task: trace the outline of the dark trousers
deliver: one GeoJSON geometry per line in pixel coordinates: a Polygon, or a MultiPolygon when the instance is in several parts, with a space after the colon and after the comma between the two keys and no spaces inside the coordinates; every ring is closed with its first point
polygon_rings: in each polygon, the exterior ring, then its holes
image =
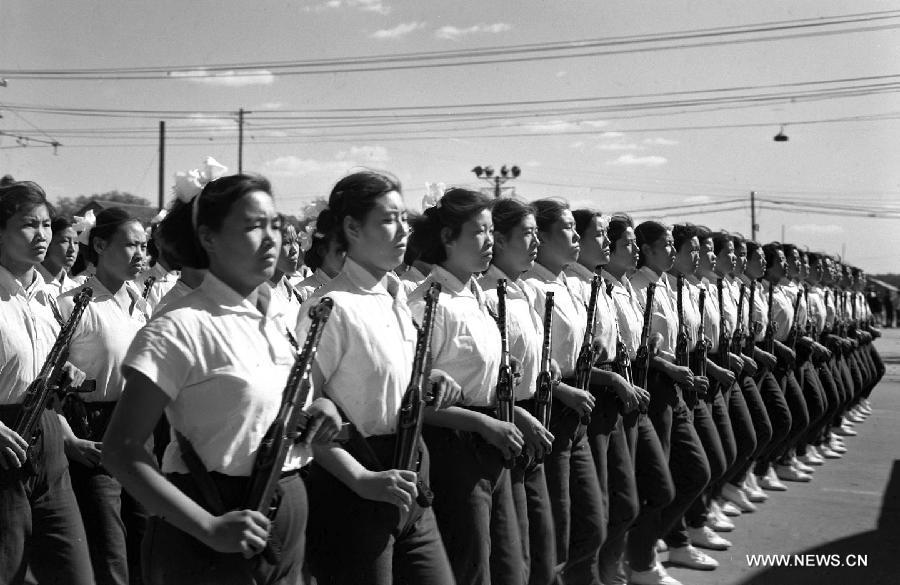
{"type": "MultiPolygon", "coordinates": [[[[270,585],[299,582],[304,557],[307,516],[307,497],[305,487],[298,473],[293,473],[279,480],[280,501],[271,529],[272,539],[280,543],[280,557],[274,566],[264,561],[259,555],[247,560],[240,553],[219,553],[159,517],[153,516],[149,519],[142,550],[143,579],[149,585],[270,585]]],[[[224,505],[229,510],[244,508],[250,478],[211,473],[224,505]]],[[[187,474],[169,474],[168,479],[187,496],[203,506],[204,502],[193,477],[187,474]]]]}
{"type": "Polygon", "coordinates": [[[736,476],[746,468],[757,449],[758,445],[753,417],[747,402],[747,396],[756,390],[755,383],[748,377],[739,379],[730,389],[728,395],[728,409],[732,432],[735,440],[736,452],[735,460],[729,467],[725,474],[718,484],[720,490],[727,482],[733,482],[736,476]],[[745,380],[748,386],[744,386],[745,380]]]}
{"type": "Polygon", "coordinates": [[[497,583],[522,584],[525,578],[522,557],[522,547],[513,499],[509,472],[503,467],[503,458],[500,452],[472,433],[430,426],[425,426],[423,433],[432,461],[430,474],[434,500],[434,512],[456,582],[461,585],[475,585],[497,583]]]}
{"type": "Polygon", "coordinates": [[[618,406],[618,400],[612,392],[600,388],[592,389],[597,401],[587,433],[597,473],[602,497],[602,508],[606,521],[606,538],[602,544],[599,555],[599,570],[602,581],[604,576],[608,579],[616,570],[621,550],[616,550],[617,544],[638,515],[640,509],[634,467],[618,406]]]}
{"type": "Polygon", "coordinates": [[[821,388],[824,392],[826,405],[826,412],[821,422],[812,430],[811,441],[814,444],[821,444],[825,438],[831,425],[840,411],[841,405],[841,397],[829,363],[824,362],[816,365],[816,369],[821,388]]]}
{"type": "Polygon", "coordinates": [[[774,459],[784,460],[785,456],[809,426],[810,416],[802,390],[792,369],[781,373],[779,381],[791,414],[791,428],[785,440],[773,450],[772,454],[774,459]]]}
{"type": "MultiPolygon", "coordinates": [[[[42,413],[36,441],[28,453],[29,458],[24,468],[13,470],[0,470],[0,583],[14,585],[24,583],[28,567],[40,584],[69,585],[92,585],[94,580],[84,528],[70,480],[59,421],[55,412],[47,410],[42,413]]],[[[4,406],[0,408],[0,420],[11,428],[15,423],[18,407],[4,406]]]]}
{"type": "Polygon", "coordinates": [[[736,485],[740,485],[746,478],[748,472],[753,463],[772,441],[774,433],[773,424],[768,412],[767,406],[758,385],[750,375],[741,375],[739,385],[749,413],[756,438],[756,448],[745,463],[737,468],[729,480],[736,485]]]}
{"type": "Polygon", "coordinates": [[[648,414],[658,435],[663,452],[667,456],[669,469],[675,489],[675,496],[670,504],[657,513],[640,516],[633,526],[628,541],[628,552],[632,569],[639,571],[649,570],[654,562],[656,540],[667,534],[682,517],[689,506],[707,485],[710,477],[709,464],[693,425],[692,416],[671,380],[653,371],[649,382],[651,402],[648,414]]]}
{"type": "Polygon", "coordinates": [[[590,585],[599,583],[598,566],[598,555],[601,544],[605,538],[605,527],[602,506],[602,498],[597,471],[585,433],[575,435],[579,425],[579,415],[555,399],[552,408],[550,429],[555,438],[552,451],[545,461],[545,473],[552,506],[557,550],[557,562],[562,564],[562,576],[566,582],[590,585]]]}
{"type": "Polygon", "coordinates": [[[719,496],[727,473],[734,466],[738,456],[738,446],[730,414],[731,393],[738,391],[734,385],[717,393],[713,400],[709,405],[712,419],[719,436],[725,456],[726,465],[725,472],[716,480],[708,485],[710,497],[715,498],[719,496]]]}
{"type": "Polygon", "coordinates": [[[556,548],[552,512],[543,464],[538,464],[527,468],[518,464],[511,472],[512,492],[518,520],[526,578],[527,585],[549,585],[556,576],[556,548]]]}
{"type": "MultiPolygon", "coordinates": [[[[875,379],[873,385],[873,387],[878,384],[886,373],[886,368],[880,355],[873,343],[867,346],[869,351],[870,357],[875,369],[875,379]]],[[[868,395],[864,397],[868,398],[868,395]]]]}
{"type": "Polygon", "coordinates": [[[792,415],[784,394],[774,374],[767,370],[758,378],[757,386],[771,423],[772,436],[769,442],[756,454],[756,466],[753,472],[757,475],[764,475],[773,460],[773,454],[786,441],[792,426],[792,415]]]}
{"type": "MultiPolygon", "coordinates": [[[[693,407],[693,417],[694,427],[701,442],[710,467],[710,484],[718,482],[724,475],[727,469],[727,460],[717,427],[710,412],[710,407],[705,401],[701,401],[693,407]]],[[[705,524],[709,508],[709,495],[707,490],[696,498],[686,512],[684,517],[666,537],[666,541],[669,546],[675,548],[685,546],[690,543],[686,528],[700,528],[705,524]]]]}
{"type": "Polygon", "coordinates": [[[798,439],[796,446],[798,455],[804,455],[820,424],[824,421],[827,410],[827,405],[825,399],[825,393],[821,386],[818,374],[811,360],[807,359],[800,364],[797,369],[799,376],[798,382],[801,386],[809,417],[809,423],[798,439]]]}

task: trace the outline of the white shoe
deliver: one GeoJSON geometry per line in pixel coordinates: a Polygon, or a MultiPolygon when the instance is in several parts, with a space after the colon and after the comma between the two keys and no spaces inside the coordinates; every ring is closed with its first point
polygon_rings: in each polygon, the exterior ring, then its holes
{"type": "Polygon", "coordinates": [[[833,430],[835,434],[841,436],[857,436],[858,434],[857,432],[848,426],[842,425],[833,430]]]}
{"type": "Polygon", "coordinates": [[[656,563],[652,568],[646,571],[632,571],[628,582],[632,585],[682,585],[682,583],[669,575],[660,563],[656,563]]]}
{"type": "Polygon", "coordinates": [[[830,446],[823,444],[819,449],[820,453],[827,459],[838,459],[843,458],[841,454],[830,448],[830,446]]]}
{"type": "Polygon", "coordinates": [[[768,495],[763,492],[757,482],[755,474],[751,473],[747,473],[747,476],[745,480],[743,489],[749,501],[755,503],[761,503],[768,500],[768,495]]]}
{"type": "Polygon", "coordinates": [[[722,490],[722,496],[731,503],[739,508],[742,513],[756,512],[756,506],[751,503],[747,497],[738,487],[730,483],[726,483],[722,490]]]}
{"type": "Polygon", "coordinates": [[[834,452],[842,455],[848,452],[847,448],[840,442],[832,440],[829,445],[829,449],[834,452]]]}
{"type": "Polygon", "coordinates": [[[795,456],[790,459],[790,466],[794,467],[798,471],[802,473],[808,474],[812,474],[814,472],[814,468],[802,462],[795,456]]]}
{"type": "Polygon", "coordinates": [[[775,472],[779,480],[797,482],[809,482],[812,478],[809,474],[802,472],[789,465],[775,465],[775,472]]]}
{"type": "Polygon", "coordinates": [[[687,531],[692,544],[695,546],[712,550],[722,551],[726,550],[732,546],[731,542],[717,534],[707,526],[700,528],[688,528],[687,531]]]}
{"type": "Polygon", "coordinates": [[[734,530],[735,526],[728,517],[723,514],[717,502],[713,500],[710,505],[709,513],[707,515],[707,525],[713,530],[717,532],[730,532],[734,530]]]}
{"type": "Polygon", "coordinates": [[[669,556],[668,561],[673,564],[697,570],[713,570],[719,566],[718,561],[693,546],[689,545],[688,546],[676,548],[669,551],[669,556]]]}
{"type": "Polygon", "coordinates": [[[656,549],[657,553],[665,552],[668,551],[668,547],[666,543],[663,539],[658,539],[656,543],[656,549]]]}
{"type": "Polygon", "coordinates": [[[845,417],[848,420],[853,423],[860,423],[864,422],[865,418],[858,411],[854,409],[849,412],[845,417]]]}
{"type": "MultiPolygon", "coordinates": [[[[808,452],[804,455],[797,458],[797,460],[807,466],[820,466],[824,464],[824,460],[814,453],[811,447],[808,447],[808,452]]],[[[805,471],[805,470],[795,465],[801,471],[805,471]]]]}
{"type": "Polygon", "coordinates": [[[761,488],[770,491],[787,491],[787,487],[780,481],[773,467],[770,466],[765,475],[759,478],[759,484],[761,488]]]}
{"type": "Polygon", "coordinates": [[[730,517],[738,517],[742,515],[741,509],[736,505],[729,501],[725,500],[720,500],[720,504],[721,508],[723,514],[730,517]]]}

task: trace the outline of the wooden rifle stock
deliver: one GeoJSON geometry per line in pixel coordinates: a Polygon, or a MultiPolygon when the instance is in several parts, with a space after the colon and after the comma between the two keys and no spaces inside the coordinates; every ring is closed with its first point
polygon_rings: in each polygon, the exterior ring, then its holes
{"type": "Polygon", "coordinates": [[[419,453],[418,444],[424,417],[424,407],[427,401],[426,388],[430,373],[427,366],[430,362],[432,332],[435,318],[435,310],[442,286],[434,281],[425,295],[425,305],[423,321],[418,331],[411,377],[400,406],[397,427],[397,438],[392,468],[401,470],[418,471],[419,461],[419,453]]]}
{"type": "Polygon", "coordinates": [[[632,370],[634,379],[634,384],[642,389],[647,390],[650,354],[649,347],[649,338],[651,326],[652,308],[656,285],[656,283],[649,283],[647,290],[647,296],[644,311],[640,345],[637,351],[632,370]]]}
{"type": "MultiPolygon", "coordinates": [[[[509,423],[514,423],[513,378],[510,365],[508,341],[506,301],[507,291],[507,279],[498,279],[497,284],[498,307],[497,316],[497,323],[501,337],[501,361],[496,386],[497,416],[499,420],[509,423]]],[[[506,468],[511,469],[515,462],[515,458],[507,458],[504,463],[506,468]]]]}
{"type": "Polygon", "coordinates": [[[705,287],[700,289],[698,302],[700,315],[700,320],[698,330],[698,340],[694,348],[691,353],[691,369],[694,374],[700,376],[706,376],[706,362],[709,346],[704,333],[705,313],[705,304],[707,292],[705,287]]]}
{"type": "MultiPolygon", "coordinates": [[[[275,503],[276,490],[284,464],[292,447],[301,437],[308,417],[302,412],[311,389],[310,372],[324,326],[331,314],[333,303],[331,297],[323,297],[318,304],[310,308],[309,314],[312,323],[301,351],[298,355],[288,377],[278,414],[269,427],[260,444],[254,462],[247,502],[245,508],[258,511],[273,520],[277,509],[275,503]]],[[[262,553],[267,560],[277,560],[275,550],[268,544],[262,553]]]]}
{"type": "Polygon", "coordinates": [[[763,349],[769,353],[774,353],[774,339],[777,327],[773,317],[773,301],[774,283],[769,281],[768,294],[767,321],[763,344],[763,349]]]}
{"type": "Polygon", "coordinates": [[[142,299],[146,301],[149,295],[156,280],[156,277],[153,275],[149,275],[145,281],[144,286],[142,293],[142,299]]]}
{"type": "MultiPolygon", "coordinates": [[[[614,362],[615,372],[625,378],[629,384],[634,384],[633,377],[631,360],[629,356],[627,347],[623,341],[617,320],[616,327],[617,339],[616,354],[614,362]]],[[[607,283],[606,288],[607,297],[612,298],[613,283],[607,283]]]]}
{"type": "Polygon", "coordinates": [[[748,323],[749,331],[746,340],[745,340],[743,352],[748,355],[752,356],[753,349],[755,345],[755,340],[759,331],[760,323],[753,320],[753,312],[755,304],[755,296],[757,281],[755,280],[751,280],[748,308],[748,323]]]}
{"type": "MultiPolygon", "coordinates": [[[[689,367],[690,365],[687,328],[684,319],[683,297],[684,281],[684,276],[681,273],[677,278],[677,303],[678,331],[675,352],[675,359],[676,365],[680,366],[689,367]]],[[[685,388],[675,384],[681,389],[683,394],[692,391],[692,388],[685,388]]]]}
{"type": "Polygon", "coordinates": [[[72,314],[62,327],[36,378],[29,385],[25,392],[22,407],[13,429],[22,438],[32,447],[36,439],[36,429],[53,393],[57,390],[63,367],[67,360],[70,342],[88,304],[92,300],[93,292],[92,287],[85,287],[74,297],[74,308],[72,314]]]}
{"type": "Polygon", "coordinates": [[[547,292],[545,303],[545,313],[543,325],[543,341],[541,359],[541,368],[537,380],[535,398],[535,411],[536,417],[545,428],[549,428],[552,408],[553,381],[550,369],[552,342],[552,324],[554,301],[554,292],[547,292]]]}
{"type": "Polygon", "coordinates": [[[797,296],[794,301],[793,310],[794,310],[791,327],[789,331],[787,340],[793,352],[796,352],[798,338],[800,337],[799,326],[799,309],[802,296],[804,293],[805,288],[801,285],[797,293],[797,296]]]}
{"type": "MultiPolygon", "coordinates": [[[[576,387],[589,392],[591,372],[596,361],[596,353],[593,342],[595,330],[597,300],[601,283],[599,276],[593,275],[591,282],[591,287],[589,301],[587,308],[587,323],[583,340],[576,363],[576,387]]],[[[580,420],[580,425],[590,425],[591,414],[583,414],[580,420]]]]}
{"type": "Polygon", "coordinates": [[[736,354],[740,354],[743,352],[744,340],[746,333],[743,320],[743,313],[746,290],[746,286],[742,283],[740,286],[739,299],[737,309],[737,318],[736,325],[732,340],[731,351],[736,354]]]}

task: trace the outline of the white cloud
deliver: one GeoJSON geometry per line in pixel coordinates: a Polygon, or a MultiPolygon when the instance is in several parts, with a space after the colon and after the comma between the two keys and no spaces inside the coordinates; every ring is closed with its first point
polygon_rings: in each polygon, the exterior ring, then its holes
{"type": "Polygon", "coordinates": [[[562,71],[558,71],[555,75],[557,78],[561,78],[566,76],[568,74],[567,71],[561,70],[562,71]]]}
{"type": "Polygon", "coordinates": [[[643,140],[644,143],[649,145],[666,146],[676,145],[680,143],[677,141],[661,137],[656,137],[652,138],[648,138],[643,140]]]}
{"type": "Polygon", "coordinates": [[[607,161],[606,165],[617,166],[641,166],[654,167],[663,165],[668,162],[665,157],[657,156],[636,156],[633,154],[630,153],[622,155],[616,159],[611,161],[607,161]]]}
{"type": "Polygon", "coordinates": [[[628,143],[614,142],[612,143],[606,143],[598,144],[596,148],[600,150],[615,151],[640,150],[645,148],[635,143],[628,143]]]}
{"type": "Polygon", "coordinates": [[[523,164],[525,165],[522,166],[533,168],[542,166],[542,162],[535,160],[530,160],[523,164]]]}
{"type": "Polygon", "coordinates": [[[324,160],[308,158],[302,158],[292,155],[281,156],[263,163],[261,170],[262,174],[282,178],[300,178],[315,174],[321,174],[336,177],[341,176],[355,167],[376,165],[386,162],[390,159],[388,152],[383,146],[353,146],[346,150],[337,152],[332,160],[324,160]]]}
{"type": "Polygon", "coordinates": [[[371,34],[371,38],[380,39],[393,39],[401,37],[421,28],[426,24],[423,22],[410,22],[408,23],[402,23],[390,29],[380,29],[371,34]]]}
{"type": "Polygon", "coordinates": [[[837,234],[842,233],[846,230],[842,226],[835,224],[793,224],[789,226],[791,231],[795,231],[807,234],[837,234]]]}
{"type": "Polygon", "coordinates": [[[304,8],[307,11],[321,11],[331,9],[338,9],[345,8],[362,10],[360,11],[375,12],[381,14],[387,14],[391,11],[391,7],[384,4],[382,0],[326,0],[326,1],[313,4],[304,8]]]}
{"type": "Polygon", "coordinates": [[[614,131],[608,131],[603,133],[599,136],[602,138],[616,138],[623,137],[625,133],[614,131]]]}
{"type": "Polygon", "coordinates": [[[381,146],[352,146],[349,150],[339,152],[335,157],[340,160],[352,161],[358,163],[383,163],[389,161],[389,156],[387,150],[381,146]]]}
{"type": "Polygon", "coordinates": [[[576,123],[561,120],[527,124],[523,127],[527,130],[534,132],[544,132],[548,133],[561,132],[565,132],[577,128],[576,123]]]}
{"type": "Polygon", "coordinates": [[[179,71],[169,72],[169,77],[184,79],[191,82],[217,86],[240,87],[251,85],[271,85],[276,80],[272,72],[264,69],[237,71],[229,70],[212,72],[203,68],[187,71],[179,71]]]}
{"type": "Polygon", "coordinates": [[[282,110],[286,105],[282,102],[264,102],[256,107],[255,109],[260,110],[282,110]]]}
{"type": "Polygon", "coordinates": [[[511,30],[511,25],[504,23],[497,23],[493,24],[478,24],[465,28],[459,28],[455,26],[449,25],[441,27],[435,33],[435,37],[443,39],[454,40],[474,34],[497,34],[511,30]]]}
{"type": "Polygon", "coordinates": [[[601,128],[606,126],[610,123],[608,121],[600,120],[587,120],[580,123],[585,124],[583,125],[593,128],[601,128]]]}
{"type": "Polygon", "coordinates": [[[685,204],[692,203],[705,203],[711,201],[711,197],[704,195],[698,195],[692,196],[687,197],[684,201],[685,204]]]}
{"type": "Polygon", "coordinates": [[[576,149],[580,149],[584,147],[586,142],[582,141],[575,141],[569,144],[570,148],[576,149]]]}
{"type": "Polygon", "coordinates": [[[218,128],[237,129],[237,122],[235,117],[227,116],[227,117],[193,113],[180,122],[191,126],[207,128],[218,128]]]}

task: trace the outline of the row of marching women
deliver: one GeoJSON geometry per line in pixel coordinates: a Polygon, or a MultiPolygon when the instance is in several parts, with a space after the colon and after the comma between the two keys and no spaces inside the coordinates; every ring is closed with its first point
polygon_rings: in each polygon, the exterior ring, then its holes
{"type": "Polygon", "coordinates": [[[691,224],[669,225],[570,207],[558,198],[525,202],[452,187],[421,214],[410,217],[397,179],[371,170],[348,175],[334,185],[301,262],[300,234],[279,215],[270,183],[257,175],[230,175],[210,158],[202,169],[178,176],[175,200],[149,236],[154,265],[148,269],[148,234],[138,220],[116,207],[74,222],[56,218],[43,190],[33,182],[15,182],[0,189],[0,583],[296,584],[677,584],[661,561],[701,570],[716,569],[715,552],[732,546],[723,534],[739,529],[740,519],[793,482],[812,481],[816,467],[846,454],[845,440],[871,411],[868,397],[884,372],[864,296],[864,275],[826,255],[691,224]]]}

